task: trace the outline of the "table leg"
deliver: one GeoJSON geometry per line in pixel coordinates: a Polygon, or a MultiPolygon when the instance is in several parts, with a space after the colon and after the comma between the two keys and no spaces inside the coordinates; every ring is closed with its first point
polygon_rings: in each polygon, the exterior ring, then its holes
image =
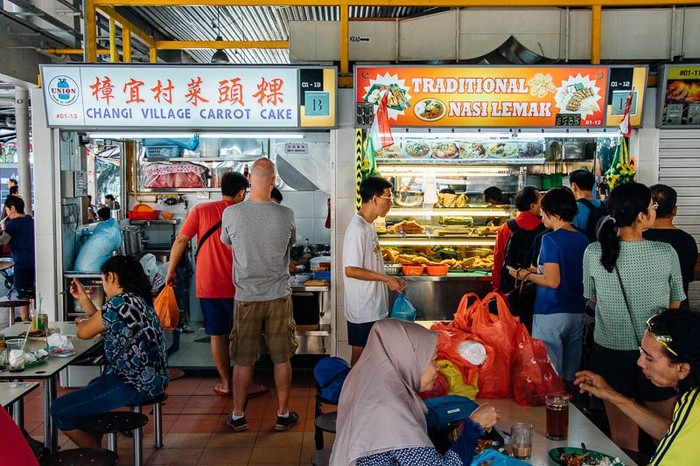
{"type": "Polygon", "coordinates": [[[44,423],[44,445],[51,453],[55,453],[58,449],[57,434],[57,430],[51,416],[51,409],[53,400],[56,398],[57,390],[56,386],[57,380],[57,375],[49,378],[44,381],[45,394],[44,423]]]}
{"type": "Polygon", "coordinates": [[[24,424],[24,405],[23,400],[21,398],[12,404],[12,417],[16,425],[21,429],[23,428],[24,424]]]}

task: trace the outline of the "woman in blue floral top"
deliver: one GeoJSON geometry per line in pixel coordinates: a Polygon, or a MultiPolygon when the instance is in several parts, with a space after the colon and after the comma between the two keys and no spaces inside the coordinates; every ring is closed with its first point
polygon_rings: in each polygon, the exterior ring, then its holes
{"type": "Polygon", "coordinates": [[[80,448],[100,448],[101,437],[77,429],[77,423],[79,419],[107,412],[117,408],[142,402],[161,394],[166,388],[169,380],[166,349],[162,328],[153,307],[151,285],[140,264],[136,259],[124,256],[113,256],[102,267],[102,283],[107,300],[100,311],[96,308],[78,280],[74,279],[69,290],[89,317],[76,317],[77,335],[83,339],[90,339],[102,332],[107,366],[104,374],[90,382],[87,386],[58,398],[52,406],[52,414],[55,424],[80,448]]]}

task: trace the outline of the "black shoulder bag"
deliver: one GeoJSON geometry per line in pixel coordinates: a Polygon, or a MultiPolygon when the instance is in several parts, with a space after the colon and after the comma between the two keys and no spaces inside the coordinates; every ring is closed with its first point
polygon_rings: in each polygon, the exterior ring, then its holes
{"type": "Polygon", "coordinates": [[[219,221],[211,227],[202,237],[198,243],[197,250],[194,257],[196,263],[196,261],[198,256],[201,249],[201,248],[208,238],[217,230],[221,227],[223,221],[219,221]]]}
{"type": "Polygon", "coordinates": [[[618,267],[615,264],[615,269],[625,303],[625,306],[628,312],[630,319],[633,331],[634,331],[635,338],[638,344],[641,344],[641,340],[638,335],[631,312],[631,310],[627,296],[618,267]]]}

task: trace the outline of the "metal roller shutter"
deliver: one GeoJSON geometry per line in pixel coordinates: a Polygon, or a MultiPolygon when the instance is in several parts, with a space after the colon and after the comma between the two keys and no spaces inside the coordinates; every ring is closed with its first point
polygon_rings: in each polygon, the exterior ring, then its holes
{"type": "MultiPolygon", "coordinates": [[[[659,183],[669,185],[678,191],[678,215],[674,222],[677,226],[692,235],[700,245],[700,130],[683,129],[681,130],[661,130],[659,138],[659,183]]],[[[689,291],[691,306],[695,309],[700,309],[700,273],[696,265],[696,281],[690,285],[689,291]]]]}

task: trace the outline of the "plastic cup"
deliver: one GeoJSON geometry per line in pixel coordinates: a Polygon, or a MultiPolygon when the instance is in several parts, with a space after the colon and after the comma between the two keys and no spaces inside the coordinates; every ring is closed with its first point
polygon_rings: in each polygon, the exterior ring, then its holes
{"type": "Polygon", "coordinates": [[[514,423],[511,428],[511,449],[514,457],[520,459],[529,459],[532,453],[532,437],[533,427],[531,424],[521,423],[514,423]]]}
{"type": "Polygon", "coordinates": [[[22,351],[23,344],[23,340],[10,340],[6,342],[7,346],[8,356],[9,362],[8,360],[9,371],[20,371],[24,370],[25,364],[24,357],[14,358],[12,356],[12,351],[22,351]]]}
{"type": "Polygon", "coordinates": [[[555,393],[546,395],[546,437],[552,440],[566,440],[568,437],[569,415],[569,403],[568,394],[564,393],[555,393]]]}

